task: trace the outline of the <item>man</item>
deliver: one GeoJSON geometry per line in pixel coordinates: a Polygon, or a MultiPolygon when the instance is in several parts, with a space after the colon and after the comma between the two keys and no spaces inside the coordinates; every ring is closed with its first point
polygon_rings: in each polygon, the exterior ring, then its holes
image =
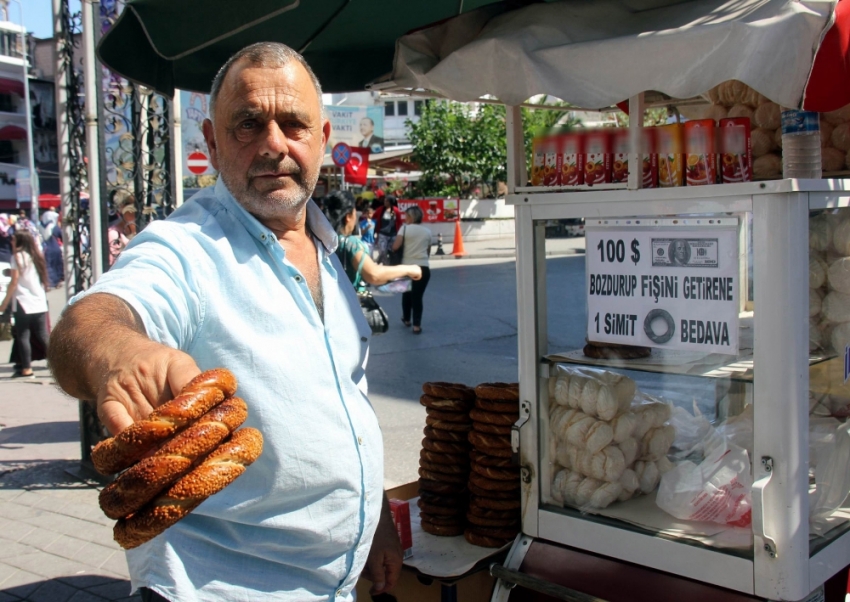
{"type": "Polygon", "coordinates": [[[382,489],[383,469],[381,434],[366,396],[365,362],[370,334],[354,292],[334,252],[337,239],[326,219],[309,199],[317,179],[331,125],[322,112],[320,85],[302,57],[285,45],[261,42],[239,52],[224,65],[212,85],[211,120],[202,124],[212,163],[221,175],[216,187],[200,192],[165,221],[155,222],[137,235],[109,272],[87,293],[75,299],[53,332],[50,361],[57,381],[71,396],[97,401],[98,415],[111,433],[117,433],[167,400],[201,370],[223,365],[240,380],[237,394],[249,404],[248,425],[259,429],[265,438],[264,453],[238,480],[158,537],[126,554],[134,587],[143,587],[143,600],[199,601],[226,600],[349,600],[361,571],[373,581],[373,594],[388,590],[396,581],[401,565],[401,550],[382,489]]]}
{"type": "Polygon", "coordinates": [[[359,126],[360,132],[363,138],[357,146],[364,148],[369,148],[374,153],[378,153],[383,152],[384,138],[374,135],[374,123],[372,119],[367,117],[365,117],[360,120],[359,126]]]}

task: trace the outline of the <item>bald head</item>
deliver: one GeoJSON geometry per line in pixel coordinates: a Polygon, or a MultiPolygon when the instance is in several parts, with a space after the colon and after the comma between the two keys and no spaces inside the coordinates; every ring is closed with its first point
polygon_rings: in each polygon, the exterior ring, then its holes
{"type": "Polygon", "coordinates": [[[322,103],[322,90],[320,82],[302,55],[285,44],[274,42],[259,42],[246,47],[235,54],[220,68],[213,81],[210,96],[210,118],[215,121],[215,108],[222,88],[233,66],[238,63],[242,66],[249,66],[263,68],[278,68],[283,67],[292,61],[298,62],[306,71],[309,76],[317,95],[320,113],[324,118],[324,107],[322,103]]]}

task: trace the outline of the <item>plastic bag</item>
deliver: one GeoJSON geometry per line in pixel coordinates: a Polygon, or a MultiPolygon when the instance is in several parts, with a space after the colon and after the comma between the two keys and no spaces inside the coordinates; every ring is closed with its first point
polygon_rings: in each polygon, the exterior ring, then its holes
{"type": "MultiPolygon", "coordinates": [[[[810,528],[811,532],[821,535],[833,527],[829,520],[835,510],[842,506],[850,490],[850,474],[846,468],[850,460],[850,423],[839,423],[832,436],[821,440],[814,448],[810,443],[810,451],[814,451],[816,465],[815,472],[816,488],[810,494],[809,500],[810,514],[810,528]]],[[[812,431],[810,431],[810,442],[813,437],[812,431]]]]}
{"type": "Polygon", "coordinates": [[[729,442],[728,445],[716,445],[699,465],[685,459],[661,477],[656,503],[662,509],[680,520],[705,521],[740,527],[748,527],[752,521],[750,464],[748,452],[743,448],[729,442]]]}

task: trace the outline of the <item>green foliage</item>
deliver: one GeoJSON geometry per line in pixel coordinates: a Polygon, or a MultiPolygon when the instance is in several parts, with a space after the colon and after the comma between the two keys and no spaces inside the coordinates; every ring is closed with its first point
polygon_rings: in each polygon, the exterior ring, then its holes
{"type": "MultiPolygon", "coordinates": [[[[667,123],[668,111],[666,107],[661,107],[659,108],[655,108],[647,109],[644,116],[644,126],[649,127],[661,125],[665,125],[667,123]]],[[[629,116],[620,111],[616,111],[614,114],[618,127],[629,127],[629,116]]]]}
{"type": "MultiPolygon", "coordinates": [[[[415,150],[415,159],[424,175],[415,186],[417,196],[453,196],[463,198],[493,194],[497,189],[496,182],[506,181],[507,151],[505,121],[506,110],[503,105],[479,104],[475,109],[470,105],[447,101],[428,101],[423,104],[421,118],[417,124],[408,120],[409,136],[415,150]]],[[[526,159],[530,160],[532,138],[551,129],[565,114],[567,110],[523,110],[523,119],[526,159]]],[[[573,125],[577,121],[571,120],[568,124],[573,125]]]]}

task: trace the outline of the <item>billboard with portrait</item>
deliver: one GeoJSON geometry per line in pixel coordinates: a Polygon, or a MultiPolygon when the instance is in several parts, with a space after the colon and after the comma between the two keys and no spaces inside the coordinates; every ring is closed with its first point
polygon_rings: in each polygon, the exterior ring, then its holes
{"type": "Polygon", "coordinates": [[[336,144],[342,142],[352,147],[368,147],[373,155],[384,151],[383,112],[383,106],[325,106],[326,113],[331,123],[331,134],[327,149],[327,153],[336,144]]]}

